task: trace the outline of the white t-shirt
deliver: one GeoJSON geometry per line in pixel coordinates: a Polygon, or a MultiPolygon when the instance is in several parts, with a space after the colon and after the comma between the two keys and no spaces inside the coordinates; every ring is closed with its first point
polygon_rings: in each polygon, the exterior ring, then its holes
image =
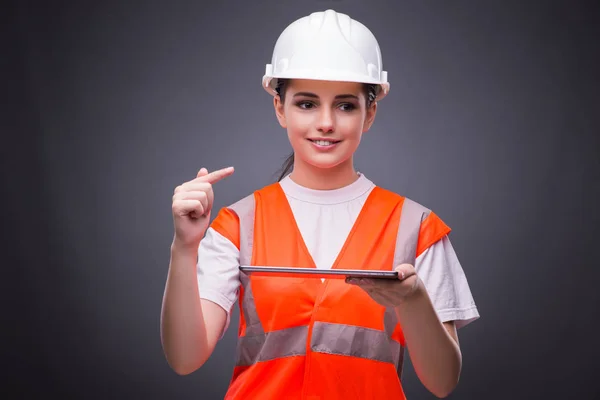
{"type": "MultiPolygon", "coordinates": [[[[370,192],[376,185],[361,173],[356,181],[345,187],[333,190],[315,190],[298,185],[288,176],[279,182],[286,196],[303,239],[318,268],[327,269],[331,267],[343,245],[370,192]]],[[[441,321],[455,321],[458,329],[480,317],[471,293],[466,277],[447,235],[423,252],[415,261],[416,272],[423,282],[441,321]]],[[[240,283],[239,278],[239,251],[233,243],[210,226],[199,246],[197,272],[200,297],[211,301],[221,306],[227,313],[227,320],[223,333],[229,325],[231,309],[237,300],[240,283]]]]}

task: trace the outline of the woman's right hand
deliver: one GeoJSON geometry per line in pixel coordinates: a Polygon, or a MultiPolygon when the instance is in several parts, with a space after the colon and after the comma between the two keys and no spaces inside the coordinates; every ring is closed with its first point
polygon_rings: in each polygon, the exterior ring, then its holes
{"type": "Polygon", "coordinates": [[[172,209],[175,231],[173,245],[177,247],[197,249],[202,238],[209,225],[211,211],[214,199],[214,194],[211,185],[234,173],[234,167],[230,167],[208,173],[207,168],[202,168],[198,173],[196,178],[180,185],[175,188],[172,203],[172,209]]]}

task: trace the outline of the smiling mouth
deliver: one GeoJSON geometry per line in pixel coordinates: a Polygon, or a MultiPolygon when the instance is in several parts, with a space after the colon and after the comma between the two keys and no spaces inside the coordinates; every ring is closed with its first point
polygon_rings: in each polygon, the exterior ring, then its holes
{"type": "Polygon", "coordinates": [[[318,145],[325,146],[327,146],[335,144],[341,142],[340,140],[334,140],[308,139],[310,141],[318,145]]]}

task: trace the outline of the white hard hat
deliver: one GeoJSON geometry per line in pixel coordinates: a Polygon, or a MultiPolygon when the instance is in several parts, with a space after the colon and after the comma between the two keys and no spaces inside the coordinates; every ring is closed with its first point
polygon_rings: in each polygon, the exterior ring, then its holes
{"type": "Polygon", "coordinates": [[[266,64],[266,71],[262,80],[263,88],[272,95],[276,95],[277,78],[327,80],[356,82],[380,85],[376,99],[380,100],[389,93],[390,85],[387,80],[387,72],[382,70],[382,59],[380,49],[376,38],[366,26],[344,14],[330,10],[322,12],[316,12],[292,22],[280,35],[275,45],[271,64],[266,64]]]}

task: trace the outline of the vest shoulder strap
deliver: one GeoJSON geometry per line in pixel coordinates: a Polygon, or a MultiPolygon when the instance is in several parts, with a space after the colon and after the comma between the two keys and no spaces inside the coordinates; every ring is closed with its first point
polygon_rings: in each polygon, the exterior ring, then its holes
{"type": "Polygon", "coordinates": [[[252,260],[252,255],[254,231],[255,209],[255,196],[254,192],[228,207],[236,213],[239,219],[240,229],[239,228],[240,240],[240,266],[249,266],[252,260]]]}
{"type": "Polygon", "coordinates": [[[422,222],[429,216],[431,210],[408,198],[404,198],[396,242],[393,265],[392,268],[404,263],[415,265],[417,250],[422,222]]]}

